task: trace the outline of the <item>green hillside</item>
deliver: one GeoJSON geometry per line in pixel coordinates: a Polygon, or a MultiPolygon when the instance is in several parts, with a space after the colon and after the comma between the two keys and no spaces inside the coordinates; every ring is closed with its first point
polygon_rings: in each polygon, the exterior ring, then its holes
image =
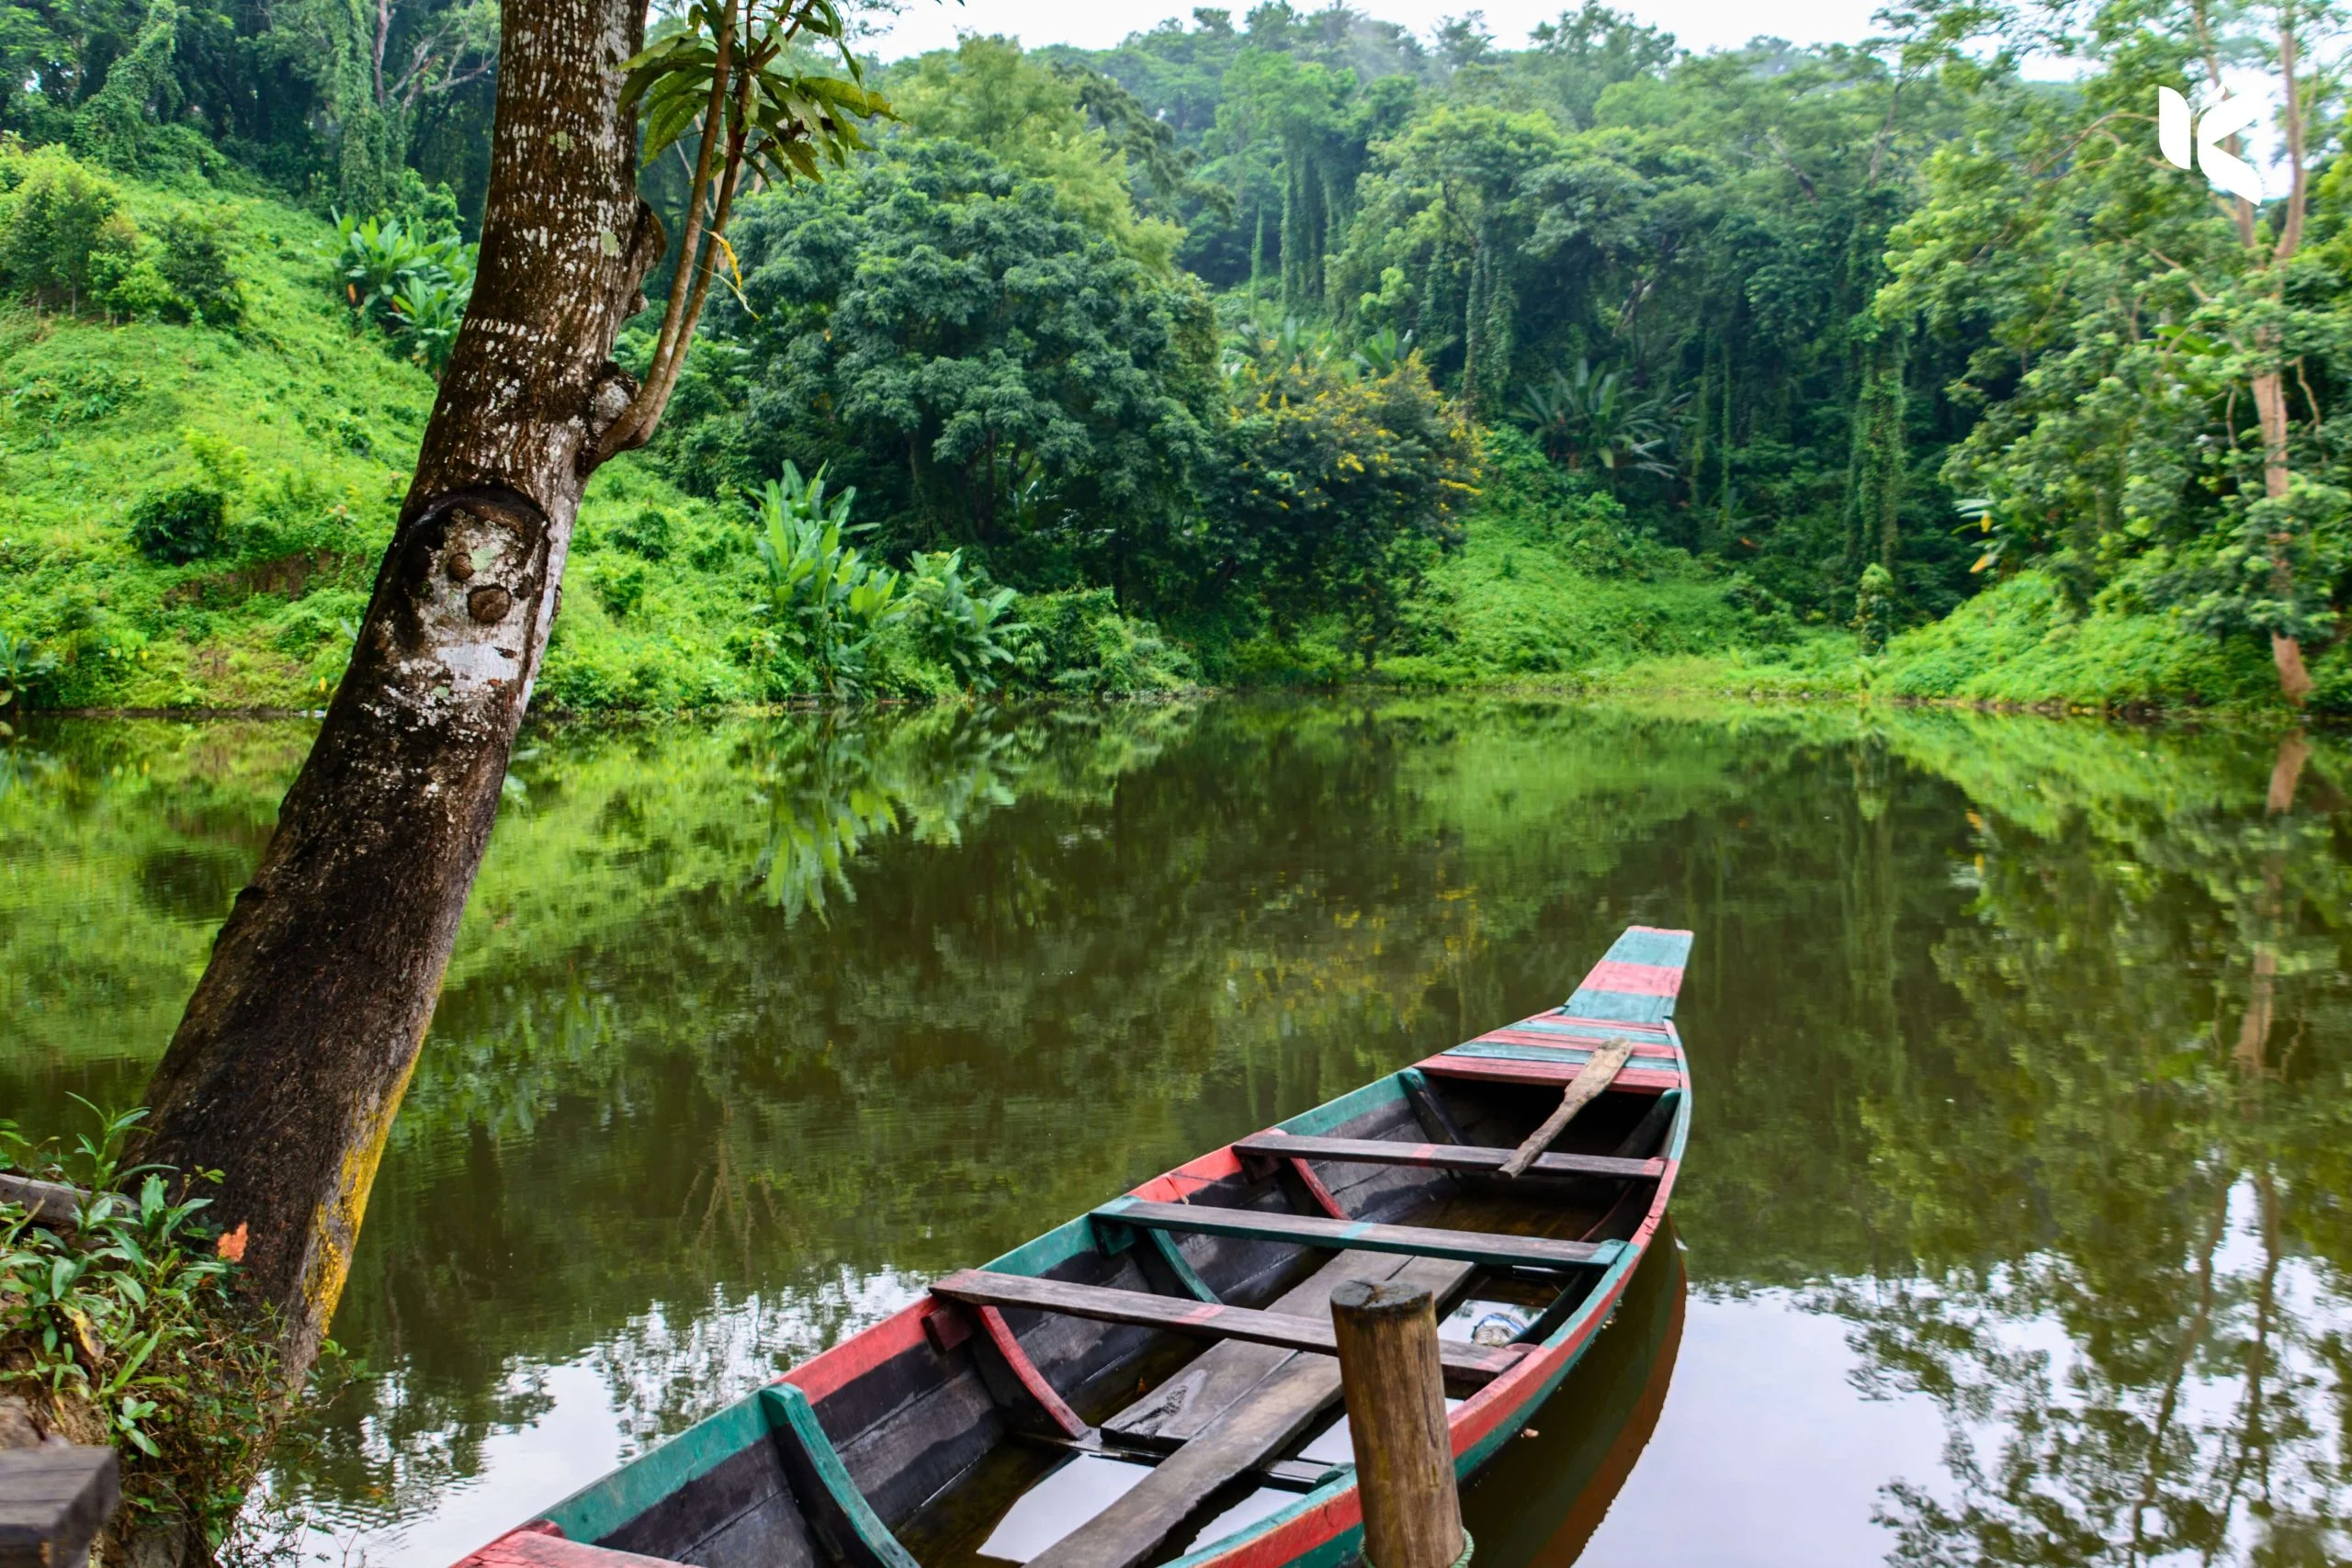
{"type": "MultiPolygon", "coordinates": [[[[321,705],[343,667],[435,390],[412,345],[354,309],[339,271],[337,229],[231,171],[150,183],[74,165],[74,175],[111,193],[122,251],[149,271],[69,302],[19,290],[0,299],[0,683],[51,707],[299,709],[321,705]],[[154,267],[192,233],[216,274],[201,308],[154,267]],[[218,532],[182,550],[141,537],[209,494],[220,496],[218,532]]],[[[1370,680],[1416,685],[1623,686],[1732,694],[1873,694],[1894,698],[2115,708],[2272,705],[2277,685],[2259,641],[2193,631],[2177,614],[2077,606],[2052,577],[2029,569],[1865,657],[1854,627],[1820,607],[1792,604],[1742,568],[1665,543],[1609,490],[1550,462],[1534,439],[1506,424],[1473,433],[1475,494],[1425,556],[1401,569],[1378,664],[1367,671],[1358,627],[1323,610],[1288,621],[1171,601],[1163,628],[1120,613],[1112,592],[1077,580],[1014,601],[1019,656],[998,672],[1013,687],[1098,693],[1370,680]]],[[[705,376],[662,444],[603,468],[589,492],[537,703],[548,709],[666,709],[752,704],[820,694],[824,682],[775,642],[747,488],[757,389],[719,400],[705,376]]],[[[948,696],[967,683],[905,626],[878,636],[862,689],[883,696],[948,696]]],[[[2322,711],[2352,709],[2352,659],[2339,644],[2315,659],[2322,711]]],[[[1305,388],[1321,400],[1371,384],[1329,373],[1305,388]]],[[[1032,581],[1054,581],[1054,563],[999,552],[1032,581]]],[[[1267,437],[1299,444],[1299,418],[1267,437]]],[[[914,534],[883,557],[904,567],[914,534]]]]}

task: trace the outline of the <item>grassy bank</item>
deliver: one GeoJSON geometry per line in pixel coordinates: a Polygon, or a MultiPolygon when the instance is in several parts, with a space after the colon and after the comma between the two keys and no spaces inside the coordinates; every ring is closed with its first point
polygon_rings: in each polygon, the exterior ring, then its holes
{"type": "MultiPolygon", "coordinates": [[[[190,177],[175,187],[117,182],[120,215],[143,233],[211,235],[232,310],[41,310],[19,299],[0,309],[0,683],[53,707],[305,708],[321,704],[342,669],[434,398],[432,378],[342,291],[334,226],[258,191],[228,191],[190,177]],[[155,540],[208,494],[218,509],[199,538],[155,540]]],[[[1460,547],[1433,560],[1373,680],[1406,685],[1562,684],[1745,694],[1849,694],[2021,705],[2262,707],[2277,701],[2266,650],[2251,638],[2222,643],[2157,616],[2071,606],[2052,580],[2022,573],[1865,658],[1846,627],[1805,623],[1758,583],[1646,539],[1609,495],[1561,473],[1514,432],[1487,432],[1479,498],[1464,517],[1460,547]]],[[[600,470],[584,505],[537,702],[555,710],[670,709],[768,702],[814,693],[821,682],[773,633],[754,520],[743,505],[689,498],[641,463],[624,458],[600,470]]],[[[1002,675],[1028,689],[1128,694],[1195,683],[1309,685],[1366,679],[1335,625],[1190,649],[1118,612],[1105,591],[1023,596],[1007,614],[1028,628],[1002,675]]],[[[863,683],[873,694],[919,698],[955,694],[958,674],[903,626],[879,635],[863,683]]],[[[2322,710],[2352,712],[2352,660],[2340,647],[2317,658],[2322,710]]]]}

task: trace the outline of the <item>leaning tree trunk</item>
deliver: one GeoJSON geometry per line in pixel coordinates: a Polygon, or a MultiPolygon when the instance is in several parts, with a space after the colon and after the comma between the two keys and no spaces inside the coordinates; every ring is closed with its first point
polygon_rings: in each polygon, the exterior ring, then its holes
{"type": "Polygon", "coordinates": [[[638,288],[661,247],[658,225],[636,196],[634,130],[617,107],[623,63],[641,47],[642,0],[505,0],[492,170],[475,289],[350,664],[252,883],[241,892],[151,1089],[151,1158],[226,1172],[211,1213],[227,1232],[244,1227],[246,1280],[255,1296],[283,1312],[289,1368],[307,1367],[343,1286],[376,1166],[431,1017],[554,615],[571,532],[598,440],[636,389],[609,357],[619,324],[642,305],[638,288]]]}

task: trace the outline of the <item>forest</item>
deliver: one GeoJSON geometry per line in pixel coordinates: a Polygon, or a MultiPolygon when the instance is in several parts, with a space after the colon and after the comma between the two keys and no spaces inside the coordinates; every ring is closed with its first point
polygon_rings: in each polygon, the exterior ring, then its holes
{"type": "MultiPolygon", "coordinates": [[[[1458,20],[1424,38],[1343,6],[1306,13],[1276,0],[1243,15],[1204,7],[1096,52],[972,31],[956,50],[863,66],[871,116],[835,167],[752,173],[659,434],[591,484],[537,700],[551,708],[653,707],[1022,690],[1116,694],[1218,684],[1548,682],[2141,706],[2352,703],[2339,626],[2352,550],[2337,388],[2348,372],[2346,202],[2335,69],[2303,21],[2168,1],[1896,7],[1852,46],[1690,51],[1633,17],[1590,3],[1510,41],[1458,20]],[[2215,97],[2224,72],[2269,73],[2288,148],[2260,205],[2220,195],[2155,154],[2156,89],[2215,97]]],[[[499,14],[491,0],[250,3],[4,0],[0,39],[0,689],[28,706],[312,706],[334,688],[471,285],[496,90],[499,14]]],[[[641,186],[673,241],[616,357],[650,367],[694,177],[692,143],[648,120],[641,186]]]]}

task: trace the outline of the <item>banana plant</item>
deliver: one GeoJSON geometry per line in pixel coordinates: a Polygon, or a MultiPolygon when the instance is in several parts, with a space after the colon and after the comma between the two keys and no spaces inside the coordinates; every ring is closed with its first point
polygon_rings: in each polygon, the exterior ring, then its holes
{"type": "Polygon", "coordinates": [[[407,341],[411,358],[438,378],[447,366],[469,299],[469,281],[439,281],[421,276],[391,298],[391,314],[407,341]]]}
{"type": "Polygon", "coordinates": [[[756,498],[760,525],[757,549],[767,577],[765,610],[773,616],[778,631],[807,660],[828,695],[841,698],[865,689],[869,652],[882,627],[903,617],[910,608],[899,573],[876,564],[846,540],[855,489],[844,490],[828,504],[823,468],[807,479],[787,461],[780,479],[770,480],[756,498]]]}
{"type": "Polygon", "coordinates": [[[997,683],[993,666],[1015,664],[1021,642],[1033,628],[1008,616],[1017,594],[1010,587],[977,592],[962,570],[962,551],[917,554],[907,584],[916,636],[925,649],[950,668],[960,685],[972,692],[992,691],[997,683]]]}

